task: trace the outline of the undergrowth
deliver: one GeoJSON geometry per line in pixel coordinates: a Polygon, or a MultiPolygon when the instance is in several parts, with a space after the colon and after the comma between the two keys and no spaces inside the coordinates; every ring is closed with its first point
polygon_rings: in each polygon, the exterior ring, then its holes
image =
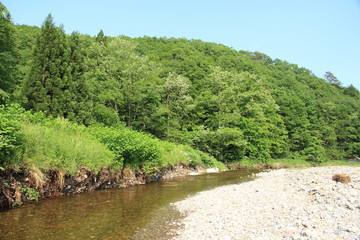
{"type": "MultiPolygon", "coordinates": [[[[0,106],[0,154],[0,169],[10,166],[25,167],[39,183],[35,185],[41,185],[42,172],[54,169],[64,174],[74,174],[81,166],[85,166],[96,172],[103,167],[109,167],[115,170],[119,170],[125,167],[135,169],[141,169],[147,173],[152,173],[163,167],[179,164],[192,165],[201,165],[208,168],[215,167],[225,171],[226,166],[208,154],[187,145],[177,144],[160,140],[149,134],[135,131],[122,127],[113,127],[93,126],[87,127],[70,122],[62,118],[51,119],[47,117],[42,113],[30,113],[15,105],[10,106],[0,106]]],[[[230,168],[268,168],[301,167],[336,165],[342,165],[359,166],[360,164],[341,161],[314,162],[298,159],[276,159],[260,160],[246,158],[228,163],[230,168]]]]}
{"type": "Polygon", "coordinates": [[[17,105],[5,107],[0,105],[0,117],[2,121],[0,125],[0,158],[0,167],[16,166],[25,168],[41,184],[41,174],[49,170],[55,170],[64,174],[75,174],[81,166],[85,166],[96,172],[103,167],[109,167],[114,170],[119,170],[125,167],[136,169],[141,169],[146,173],[156,172],[159,168],[177,164],[196,165],[201,165],[205,167],[217,167],[222,170],[226,169],[225,165],[219,162],[214,158],[202,152],[191,147],[160,140],[149,134],[135,131],[121,127],[111,127],[95,126],[87,127],[70,122],[62,118],[47,118],[43,112],[35,113],[27,112],[17,105]]]}

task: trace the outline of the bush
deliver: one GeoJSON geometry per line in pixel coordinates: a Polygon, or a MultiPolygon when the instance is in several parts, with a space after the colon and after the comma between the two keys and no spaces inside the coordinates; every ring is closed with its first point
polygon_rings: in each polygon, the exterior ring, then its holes
{"type": "Polygon", "coordinates": [[[209,154],[214,157],[218,160],[222,162],[228,162],[237,161],[243,158],[244,156],[245,147],[247,143],[243,137],[243,133],[240,129],[232,128],[223,128],[215,131],[205,130],[198,131],[194,136],[193,141],[196,148],[209,154]]]}
{"type": "Polygon", "coordinates": [[[20,131],[21,127],[20,123],[24,110],[17,105],[10,105],[8,106],[0,105],[0,166],[4,166],[14,164],[16,158],[15,156],[19,150],[21,146],[21,141],[22,135],[20,131]]]}
{"type": "Polygon", "coordinates": [[[101,142],[105,144],[115,155],[115,160],[118,165],[122,167],[124,166],[136,168],[141,167],[145,165],[160,166],[162,162],[160,146],[160,140],[154,138],[147,134],[142,133],[126,129],[118,129],[110,127],[92,127],[88,130],[101,142]]]}

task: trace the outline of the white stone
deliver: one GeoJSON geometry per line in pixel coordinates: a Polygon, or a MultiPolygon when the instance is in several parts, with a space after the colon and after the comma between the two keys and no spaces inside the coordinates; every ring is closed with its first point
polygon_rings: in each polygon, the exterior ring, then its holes
{"type": "Polygon", "coordinates": [[[278,170],[259,173],[254,181],[244,183],[236,185],[229,185],[199,193],[184,200],[173,204],[180,212],[188,215],[180,222],[184,224],[175,239],[281,239],[285,236],[294,239],[336,239],[340,237],[344,239],[355,239],[359,236],[360,214],[358,200],[360,193],[360,189],[351,186],[359,186],[360,180],[360,171],[353,167],[319,167],[299,170],[278,170]],[[346,173],[352,178],[352,185],[334,183],[331,178],[335,173],[346,173]],[[310,195],[311,189],[322,193],[310,195]]]}

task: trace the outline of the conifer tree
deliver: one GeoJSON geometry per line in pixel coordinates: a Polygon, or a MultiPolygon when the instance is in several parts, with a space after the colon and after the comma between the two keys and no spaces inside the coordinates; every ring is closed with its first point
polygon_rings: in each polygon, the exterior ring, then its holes
{"type": "Polygon", "coordinates": [[[97,35],[95,39],[96,41],[97,42],[102,44],[105,45],[107,44],[107,38],[104,33],[102,29],[101,29],[97,35]]]}
{"type": "Polygon", "coordinates": [[[77,122],[82,123],[89,123],[90,119],[91,112],[89,110],[92,106],[91,102],[89,98],[89,93],[88,88],[86,84],[84,74],[86,70],[85,63],[85,56],[83,44],[80,38],[80,34],[78,32],[74,32],[70,35],[69,39],[70,57],[69,55],[70,78],[69,84],[70,94],[67,98],[69,114],[68,118],[77,122]]]}
{"type": "Polygon", "coordinates": [[[325,71],[324,77],[327,82],[335,86],[340,86],[341,84],[339,80],[329,71],[327,71],[326,73],[325,71]]]}
{"type": "Polygon", "coordinates": [[[69,50],[65,33],[63,29],[56,26],[50,13],[45,20],[42,26],[41,32],[37,39],[33,53],[30,69],[24,85],[23,91],[28,100],[27,107],[36,111],[43,111],[47,114],[55,117],[60,116],[67,117],[69,114],[68,99],[71,98],[70,74],[69,61],[69,50]]]}
{"type": "Polygon", "coordinates": [[[0,103],[4,102],[5,98],[7,98],[12,91],[13,85],[13,77],[14,67],[16,60],[15,56],[16,54],[15,49],[14,30],[10,14],[4,5],[0,1],[0,103]]]}

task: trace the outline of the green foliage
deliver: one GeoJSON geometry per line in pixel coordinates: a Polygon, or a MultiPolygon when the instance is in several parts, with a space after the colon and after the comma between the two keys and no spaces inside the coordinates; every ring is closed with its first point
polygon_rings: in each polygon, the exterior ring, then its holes
{"type": "Polygon", "coordinates": [[[215,158],[208,155],[203,152],[192,148],[188,146],[184,146],[184,149],[185,151],[181,153],[184,154],[188,160],[190,165],[202,165],[209,168],[216,167],[220,169],[221,170],[225,170],[226,168],[226,166],[222,163],[216,160],[215,158]]]}
{"type": "Polygon", "coordinates": [[[193,138],[194,145],[198,149],[209,154],[219,160],[219,161],[226,162],[236,161],[244,158],[245,152],[245,146],[247,145],[247,141],[244,138],[243,132],[241,130],[234,128],[223,128],[215,131],[205,130],[201,130],[196,132],[193,138]]]}
{"type": "MultiPolygon", "coordinates": [[[[41,112],[35,113],[25,112],[18,105],[0,107],[1,151],[2,166],[11,165],[25,166],[33,165],[43,171],[50,169],[58,169],[69,174],[74,174],[80,166],[86,166],[96,171],[105,166],[117,169],[124,167],[139,168],[149,174],[155,172],[158,168],[172,164],[180,163],[224,168],[224,166],[206,154],[187,146],[162,141],[148,134],[138,132],[122,127],[107,127],[97,126],[87,127],[72,123],[63,118],[50,118],[41,112]]],[[[35,199],[35,193],[30,189],[23,189],[30,199],[35,199]]]]}
{"type": "Polygon", "coordinates": [[[14,29],[10,14],[4,5],[0,1],[0,104],[4,103],[10,96],[9,94],[14,91],[14,73],[15,69],[14,68],[16,61],[16,54],[14,34],[14,29]]]}
{"type": "Polygon", "coordinates": [[[181,164],[190,165],[194,166],[197,165],[201,165],[207,167],[213,167],[219,165],[223,165],[212,157],[206,154],[187,145],[177,144],[169,142],[162,141],[160,150],[162,156],[164,160],[163,162],[163,166],[181,164]]]}
{"type": "Polygon", "coordinates": [[[177,132],[182,130],[184,123],[189,117],[189,112],[192,110],[193,106],[192,102],[193,100],[189,93],[189,91],[191,84],[188,79],[182,76],[177,76],[173,73],[169,73],[162,88],[163,98],[163,110],[161,108],[162,116],[166,118],[165,129],[166,127],[165,135],[167,139],[174,139],[178,138],[179,133],[177,132]]]}
{"type": "Polygon", "coordinates": [[[18,202],[16,201],[12,203],[12,207],[15,208],[16,208],[22,205],[22,202],[18,202]]]}
{"type": "Polygon", "coordinates": [[[25,196],[28,200],[33,201],[38,201],[40,195],[38,191],[34,188],[26,187],[21,187],[21,192],[26,195],[25,196]]]}
{"type": "Polygon", "coordinates": [[[92,105],[88,96],[88,90],[83,76],[85,69],[83,43],[78,33],[74,33],[68,38],[62,28],[56,26],[50,13],[45,20],[40,33],[37,37],[25,81],[22,87],[22,91],[26,99],[26,103],[24,104],[27,108],[45,112],[49,116],[67,118],[76,122],[88,124],[91,120],[90,118],[91,114],[88,110],[92,105]]]}
{"type": "Polygon", "coordinates": [[[88,130],[95,136],[111,150],[115,155],[115,160],[116,164],[122,167],[130,167],[134,168],[138,167],[149,166],[149,165],[157,167],[162,165],[162,158],[160,150],[160,141],[146,134],[133,131],[126,129],[119,129],[107,127],[92,127],[88,130]]]}
{"type": "Polygon", "coordinates": [[[217,168],[222,171],[223,170],[227,170],[227,169],[226,165],[222,162],[219,161],[213,157],[201,151],[197,150],[197,152],[200,156],[202,164],[200,164],[206,166],[204,167],[213,168],[217,168]]]}
{"type": "Polygon", "coordinates": [[[68,105],[67,101],[71,92],[69,83],[70,79],[69,64],[69,51],[64,30],[55,26],[51,14],[49,14],[43,24],[40,35],[38,37],[33,51],[32,60],[30,65],[30,69],[23,87],[23,93],[27,98],[27,102],[26,106],[37,111],[43,111],[48,115],[56,117],[66,117],[68,105]]]}
{"type": "Polygon", "coordinates": [[[34,123],[27,121],[22,123],[23,145],[23,158],[25,163],[31,163],[43,170],[52,169],[59,169],[67,173],[74,173],[81,166],[86,166],[96,171],[105,166],[112,166],[114,156],[108,149],[97,141],[85,131],[84,127],[69,123],[69,122],[63,119],[56,119],[48,121],[44,120],[41,115],[39,115],[34,117],[38,123],[34,123]]]}
{"type": "Polygon", "coordinates": [[[229,167],[232,169],[243,168],[251,168],[262,169],[275,168],[273,169],[282,168],[298,168],[311,167],[319,165],[325,163],[316,163],[312,162],[302,159],[291,159],[287,158],[269,159],[265,160],[267,161],[263,161],[256,159],[252,159],[246,158],[239,161],[237,161],[229,163],[229,167]]]}
{"type": "Polygon", "coordinates": [[[324,77],[327,82],[335,86],[340,86],[340,82],[339,81],[331,72],[327,71],[326,73],[325,71],[324,77]]]}
{"type": "Polygon", "coordinates": [[[88,124],[92,121],[91,116],[91,112],[88,111],[94,106],[89,96],[89,88],[86,83],[86,80],[84,75],[86,71],[85,60],[85,53],[84,46],[85,44],[79,33],[73,32],[68,39],[69,51],[69,65],[70,77],[68,85],[67,94],[65,102],[66,108],[64,113],[64,117],[79,123],[88,124]]]}
{"type": "MultiPolygon", "coordinates": [[[[18,54],[17,59],[17,63],[15,67],[16,69],[16,82],[18,85],[16,90],[19,91],[21,86],[19,86],[23,81],[25,77],[29,70],[30,59],[31,59],[33,48],[36,42],[36,39],[40,32],[40,28],[39,27],[23,25],[16,25],[14,36],[16,43],[16,49],[18,54]]],[[[16,96],[19,98],[22,96],[16,96]]],[[[21,95],[19,92],[17,94],[21,95]]]]}
{"type": "Polygon", "coordinates": [[[193,149],[189,146],[181,145],[164,141],[161,141],[147,134],[142,133],[126,129],[119,129],[107,127],[90,127],[89,131],[110,149],[115,155],[116,164],[122,167],[140,168],[147,173],[153,172],[161,167],[178,164],[202,165],[206,167],[217,167],[220,169],[225,169],[226,167],[214,158],[198,150],[193,149]]]}
{"type": "MultiPolygon", "coordinates": [[[[0,184],[4,187],[9,189],[10,187],[9,183],[7,179],[4,179],[0,177],[0,184]]],[[[0,167],[0,170],[4,170],[4,169],[0,167]]]]}
{"type": "MultiPolygon", "coordinates": [[[[326,73],[325,79],[316,77],[310,70],[257,52],[237,51],[222,45],[193,40],[143,37],[134,39],[126,37],[106,37],[102,31],[95,37],[75,33],[67,37],[61,28],[55,26],[49,16],[41,29],[19,26],[15,27],[19,53],[16,77],[17,89],[22,88],[27,100],[23,101],[19,92],[17,100],[36,112],[43,111],[46,116],[61,117],[87,125],[100,123],[111,128],[99,128],[92,133],[115,154],[118,167],[126,165],[142,167],[144,171],[152,172],[157,166],[163,166],[169,163],[199,163],[211,165],[211,161],[197,150],[203,151],[223,162],[248,161],[264,164],[272,159],[294,159],[319,163],[330,160],[360,155],[360,93],[354,86],[343,87],[330,71],[326,73]],[[140,132],[150,133],[160,139],[174,142],[175,144],[159,140],[140,132]],[[27,61],[31,47],[35,48],[31,62],[27,61]],[[188,149],[182,144],[189,145],[199,150],[188,149]],[[48,84],[41,84],[44,76],[48,84]],[[38,38],[33,37],[39,32],[38,38]]],[[[38,115],[28,115],[31,121],[44,127],[50,126],[52,121],[38,115]]]]}
{"type": "Polygon", "coordinates": [[[177,144],[170,142],[162,141],[161,148],[160,147],[161,154],[164,160],[163,165],[162,163],[163,166],[181,164],[189,164],[189,158],[187,157],[185,151],[186,153],[185,146],[183,145],[177,144]]]}
{"type": "Polygon", "coordinates": [[[14,164],[16,160],[16,156],[15,156],[20,149],[22,139],[21,126],[21,122],[23,111],[18,105],[7,105],[9,106],[0,105],[0,166],[5,166],[9,165],[14,164]]]}
{"type": "Polygon", "coordinates": [[[136,129],[151,129],[151,125],[149,121],[153,112],[156,112],[155,108],[158,106],[160,97],[157,83],[159,80],[157,76],[157,66],[150,62],[147,57],[141,56],[135,53],[136,43],[120,38],[119,38],[104,41],[95,41],[90,47],[86,64],[89,70],[86,74],[89,84],[89,90],[92,98],[96,105],[95,118],[99,121],[106,123],[106,118],[101,117],[101,112],[112,115],[116,112],[118,120],[124,121],[128,127],[133,127],[136,129]]]}

